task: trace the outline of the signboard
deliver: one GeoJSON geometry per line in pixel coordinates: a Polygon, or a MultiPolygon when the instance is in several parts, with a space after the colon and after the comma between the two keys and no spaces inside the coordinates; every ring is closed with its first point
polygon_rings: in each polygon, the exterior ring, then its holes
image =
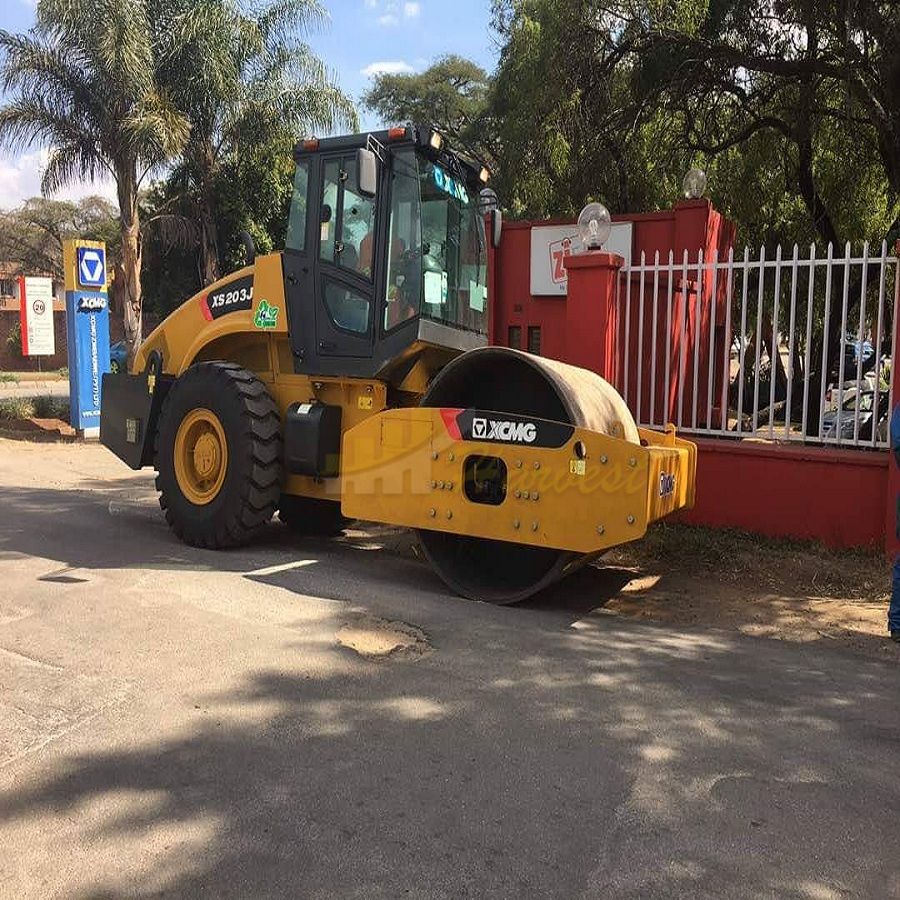
{"type": "Polygon", "coordinates": [[[107,290],[105,246],[97,242],[81,241],[67,241],[64,246],[68,359],[69,365],[71,425],[87,435],[99,434],[102,377],[110,368],[109,306],[107,290]]]}
{"type": "MultiPolygon", "coordinates": [[[[564,264],[565,257],[573,252],[580,252],[582,247],[575,224],[558,226],[538,226],[531,229],[530,279],[530,293],[535,296],[565,296],[567,292],[567,274],[564,264]]],[[[631,263],[632,222],[613,222],[610,235],[603,247],[604,251],[618,254],[624,258],[626,266],[631,263]]]]}
{"type": "Polygon", "coordinates": [[[22,356],[52,356],[55,352],[55,342],[52,279],[45,277],[19,277],[22,356]]]}
{"type": "Polygon", "coordinates": [[[77,266],[78,282],[80,286],[95,289],[105,290],[106,282],[105,248],[81,246],[77,248],[77,266]]]}

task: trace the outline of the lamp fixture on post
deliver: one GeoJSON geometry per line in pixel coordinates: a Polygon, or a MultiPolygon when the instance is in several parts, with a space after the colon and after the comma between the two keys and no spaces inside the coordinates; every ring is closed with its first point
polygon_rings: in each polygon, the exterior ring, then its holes
{"type": "Polygon", "coordinates": [[[599,250],[608,239],[611,232],[611,219],[609,211],[602,203],[592,202],[585,206],[578,217],[577,232],[586,251],[599,250]]]}
{"type": "Polygon", "coordinates": [[[705,172],[701,169],[697,167],[692,167],[685,175],[682,186],[685,199],[700,199],[705,192],[707,184],[707,177],[705,172]]]}

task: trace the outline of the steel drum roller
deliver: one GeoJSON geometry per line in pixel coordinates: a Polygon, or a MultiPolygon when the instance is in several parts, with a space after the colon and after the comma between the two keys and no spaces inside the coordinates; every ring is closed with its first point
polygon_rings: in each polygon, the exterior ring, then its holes
{"type": "MultiPolygon", "coordinates": [[[[432,382],[420,405],[430,407],[469,408],[559,421],[639,444],[638,428],[622,398],[610,384],[594,372],[508,348],[488,347],[464,353],[446,366],[432,382]]],[[[503,604],[518,602],[538,592],[592,558],[565,551],[530,547],[506,542],[424,530],[417,531],[424,552],[442,579],[457,592],[474,599],[503,604]]]]}

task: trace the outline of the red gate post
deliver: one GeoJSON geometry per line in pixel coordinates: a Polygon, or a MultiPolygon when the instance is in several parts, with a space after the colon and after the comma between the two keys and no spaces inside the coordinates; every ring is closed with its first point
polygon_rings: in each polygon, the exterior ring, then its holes
{"type": "Polygon", "coordinates": [[[624,265],[624,259],[617,254],[600,251],[589,251],[567,256],[564,262],[568,275],[568,296],[566,301],[565,334],[566,361],[598,373],[613,385],[616,379],[617,345],[617,327],[616,288],[619,269],[624,265]]]}
{"type": "MultiPolygon", "coordinates": [[[[889,458],[886,499],[885,542],[885,550],[891,559],[900,552],[900,541],[897,536],[898,496],[900,498],[900,468],[895,462],[893,453],[889,450],[889,458]]],[[[891,397],[893,405],[900,404],[900,239],[895,243],[895,254],[898,258],[895,274],[895,294],[893,316],[893,337],[891,363],[891,397]]],[[[892,407],[888,412],[888,426],[893,412],[892,407]]]]}

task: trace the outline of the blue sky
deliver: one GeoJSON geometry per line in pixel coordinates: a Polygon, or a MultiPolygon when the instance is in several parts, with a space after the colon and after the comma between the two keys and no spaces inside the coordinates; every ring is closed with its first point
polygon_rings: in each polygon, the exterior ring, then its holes
{"type": "MultiPolygon", "coordinates": [[[[308,35],[308,41],[327,64],[344,90],[358,102],[374,73],[379,71],[408,72],[420,70],[442,54],[454,53],[471,58],[490,71],[495,66],[496,48],[489,28],[490,0],[333,0],[323,0],[331,16],[331,23],[322,31],[308,35]]],[[[39,192],[40,170],[48,148],[37,147],[16,156],[0,153],[0,209],[14,206],[39,192]]],[[[16,32],[26,31],[33,24],[35,0],[0,0],[0,29],[16,32]]],[[[91,193],[101,193],[113,199],[114,193],[110,184],[71,186],[56,196],[76,198],[91,193]]],[[[364,127],[371,128],[380,123],[360,107],[364,127]]]]}

